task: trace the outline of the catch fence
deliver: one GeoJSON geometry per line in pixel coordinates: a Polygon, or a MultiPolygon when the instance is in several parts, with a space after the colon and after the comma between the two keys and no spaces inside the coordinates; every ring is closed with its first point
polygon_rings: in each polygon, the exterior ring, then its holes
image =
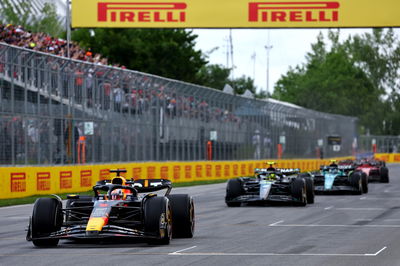
{"type": "Polygon", "coordinates": [[[242,160],[276,158],[305,158],[346,156],[352,154],[356,136],[356,118],[317,112],[275,100],[259,100],[233,95],[209,88],[134,71],[73,60],[8,45],[1,43],[0,48],[0,165],[41,165],[85,163],[151,161],[242,160]]]}

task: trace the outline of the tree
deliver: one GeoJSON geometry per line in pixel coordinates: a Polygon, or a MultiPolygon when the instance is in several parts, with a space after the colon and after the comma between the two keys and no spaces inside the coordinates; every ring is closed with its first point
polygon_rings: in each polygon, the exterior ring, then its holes
{"type": "Polygon", "coordinates": [[[202,67],[197,74],[197,83],[201,85],[220,90],[222,90],[224,87],[229,81],[229,77],[231,70],[228,68],[223,67],[222,65],[209,64],[202,67]]]}
{"type": "Polygon", "coordinates": [[[198,37],[191,32],[181,29],[111,29],[105,28],[92,30],[86,29],[81,29],[74,31],[72,36],[73,40],[78,41],[82,47],[90,48],[93,52],[101,54],[109,59],[109,62],[121,64],[131,69],[188,82],[196,82],[196,75],[203,66],[207,63],[201,51],[195,49],[195,39],[198,37]]]}
{"type": "Polygon", "coordinates": [[[62,25],[59,20],[58,14],[57,14],[55,5],[50,3],[45,3],[44,6],[41,11],[41,15],[33,19],[32,25],[28,27],[33,31],[36,32],[44,32],[54,37],[58,37],[62,35],[64,31],[62,25]]]}
{"type": "Polygon", "coordinates": [[[28,1],[19,2],[18,5],[17,5],[9,0],[2,0],[3,4],[3,8],[1,9],[0,10],[0,16],[2,19],[1,23],[6,24],[10,23],[16,25],[21,25],[26,28],[29,27],[30,11],[32,7],[32,2],[28,1]]]}
{"type": "Polygon", "coordinates": [[[235,93],[240,95],[244,93],[247,89],[248,90],[254,94],[256,93],[256,88],[254,84],[254,80],[252,78],[244,76],[242,76],[240,77],[230,81],[227,83],[233,87],[231,88],[234,88],[235,93]]]}
{"type": "Polygon", "coordinates": [[[306,58],[307,62],[303,65],[295,68],[291,68],[277,83],[273,97],[285,101],[319,111],[359,117],[361,125],[370,129],[372,133],[380,133],[382,128],[381,123],[384,115],[383,111],[387,108],[385,103],[382,100],[383,93],[364,70],[350,51],[348,43],[343,44],[338,42],[339,32],[331,32],[327,35],[330,42],[330,50],[327,50],[327,46],[321,34],[317,37],[317,42],[313,44],[311,52],[307,54],[306,58]]]}
{"type": "Polygon", "coordinates": [[[28,1],[22,1],[17,4],[14,2],[10,2],[10,0],[3,0],[3,4],[4,8],[0,10],[0,16],[2,19],[1,23],[6,24],[22,25],[24,28],[33,32],[43,32],[48,34],[54,37],[58,37],[62,35],[64,30],[56,12],[56,6],[52,3],[45,3],[39,15],[32,15],[31,11],[33,7],[32,2],[28,1]]]}

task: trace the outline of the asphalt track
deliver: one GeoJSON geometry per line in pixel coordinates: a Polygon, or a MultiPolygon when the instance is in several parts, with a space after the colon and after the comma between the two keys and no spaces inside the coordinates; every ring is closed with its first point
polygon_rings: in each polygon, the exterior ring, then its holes
{"type": "Polygon", "coordinates": [[[160,265],[308,265],[363,265],[400,265],[400,165],[389,165],[391,184],[370,183],[369,193],[360,195],[317,196],[315,204],[305,207],[277,206],[228,208],[224,202],[225,184],[210,185],[175,189],[176,193],[188,193],[194,196],[196,207],[196,230],[194,239],[174,239],[169,246],[151,246],[141,242],[121,243],[78,243],[70,241],[61,241],[57,248],[35,248],[32,243],[25,241],[25,230],[33,205],[27,205],[0,208],[0,265],[160,265]]]}

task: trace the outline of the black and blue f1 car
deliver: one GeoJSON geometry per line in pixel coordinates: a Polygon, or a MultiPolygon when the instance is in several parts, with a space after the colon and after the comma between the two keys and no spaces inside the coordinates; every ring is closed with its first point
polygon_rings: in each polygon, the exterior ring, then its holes
{"type": "Polygon", "coordinates": [[[27,232],[27,240],[32,241],[34,245],[39,247],[48,246],[56,246],[60,239],[94,239],[117,238],[140,238],[152,244],[169,244],[172,237],[192,238],[194,231],[194,205],[192,197],[186,194],[170,194],[172,186],[170,181],[165,179],[127,180],[119,174],[127,170],[110,170],[118,175],[111,180],[100,181],[93,188],[94,196],[69,195],[64,209],[60,197],[37,199],[34,205],[27,232]],[[157,195],[156,191],[166,190],[165,194],[157,195]]]}
{"type": "Polygon", "coordinates": [[[255,177],[242,177],[231,179],[227,182],[225,201],[228,207],[234,207],[239,206],[243,203],[259,203],[286,202],[301,206],[306,206],[307,203],[314,203],[314,190],[312,176],[308,173],[300,173],[300,169],[278,169],[273,167],[274,162],[269,162],[269,168],[263,169],[255,169],[255,177]]]}

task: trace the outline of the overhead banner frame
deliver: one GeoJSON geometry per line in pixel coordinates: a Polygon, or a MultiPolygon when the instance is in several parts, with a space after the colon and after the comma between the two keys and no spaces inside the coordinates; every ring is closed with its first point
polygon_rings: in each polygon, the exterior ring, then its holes
{"type": "Polygon", "coordinates": [[[400,0],[393,0],[368,1],[362,0],[307,1],[292,0],[262,1],[240,0],[178,0],[174,1],[140,0],[72,0],[72,28],[83,28],[109,27],[118,28],[346,28],[369,27],[400,27],[400,0]]]}

